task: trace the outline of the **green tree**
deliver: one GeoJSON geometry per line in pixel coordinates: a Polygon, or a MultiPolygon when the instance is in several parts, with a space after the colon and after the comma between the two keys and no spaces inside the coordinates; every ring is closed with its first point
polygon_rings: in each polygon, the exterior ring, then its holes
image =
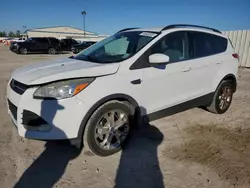
{"type": "Polygon", "coordinates": [[[0,37],[5,37],[6,35],[5,31],[0,31],[0,37]]]}
{"type": "Polygon", "coordinates": [[[16,33],[16,37],[20,37],[21,36],[20,33],[21,33],[20,30],[17,30],[16,33]]]}
{"type": "Polygon", "coordinates": [[[15,37],[15,33],[11,31],[8,33],[9,38],[10,37],[15,37]]]}

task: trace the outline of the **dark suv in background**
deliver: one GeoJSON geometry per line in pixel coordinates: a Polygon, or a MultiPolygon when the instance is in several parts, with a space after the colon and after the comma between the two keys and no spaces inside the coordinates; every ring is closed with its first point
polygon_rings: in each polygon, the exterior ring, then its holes
{"type": "Polygon", "coordinates": [[[71,51],[72,46],[79,44],[80,43],[75,40],[70,38],[65,38],[67,39],[61,39],[60,42],[61,50],[64,51],[71,51]]]}
{"type": "Polygon", "coordinates": [[[75,54],[76,54],[85,49],[91,46],[97,42],[86,41],[88,42],[83,42],[79,44],[73,45],[73,48],[72,46],[71,51],[75,54]]]}
{"type": "Polygon", "coordinates": [[[22,42],[15,42],[10,45],[10,50],[16,53],[24,54],[31,53],[29,52],[33,53],[37,52],[41,53],[56,54],[56,53],[61,51],[60,44],[59,40],[55,38],[51,37],[31,37],[33,38],[28,38],[26,41],[22,42]]]}

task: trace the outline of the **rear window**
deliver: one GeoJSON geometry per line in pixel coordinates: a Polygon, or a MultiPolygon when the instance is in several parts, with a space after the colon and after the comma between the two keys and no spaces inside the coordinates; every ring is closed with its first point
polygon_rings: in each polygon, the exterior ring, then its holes
{"type": "Polygon", "coordinates": [[[225,52],[227,48],[227,39],[226,39],[222,37],[206,33],[198,32],[190,32],[189,36],[190,42],[190,56],[196,58],[198,58],[212,55],[220,53],[225,52]]]}

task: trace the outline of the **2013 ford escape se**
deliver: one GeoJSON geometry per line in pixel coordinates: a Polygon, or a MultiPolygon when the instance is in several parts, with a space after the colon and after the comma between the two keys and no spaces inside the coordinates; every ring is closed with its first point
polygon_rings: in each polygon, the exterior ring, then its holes
{"type": "Polygon", "coordinates": [[[107,156],[119,151],[126,140],[133,126],[137,125],[141,117],[146,117],[150,121],[170,114],[177,109],[185,109],[199,106],[203,106],[213,113],[221,114],[227,111],[231,103],[233,94],[236,90],[236,82],[238,67],[238,56],[234,51],[230,41],[215,29],[200,26],[188,25],[171,25],[163,28],[144,29],[138,28],[124,29],[102,41],[97,43],[73,57],[29,65],[14,71],[9,82],[7,92],[9,114],[17,128],[20,136],[33,139],[50,140],[68,139],[73,140],[82,140],[83,144],[95,154],[101,156],[107,156]]]}

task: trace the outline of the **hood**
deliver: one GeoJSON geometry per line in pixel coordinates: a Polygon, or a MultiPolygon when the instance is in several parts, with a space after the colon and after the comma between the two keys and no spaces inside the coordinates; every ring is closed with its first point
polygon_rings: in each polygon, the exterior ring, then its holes
{"type": "Polygon", "coordinates": [[[46,83],[58,80],[68,79],[72,78],[93,77],[102,76],[116,73],[119,67],[119,63],[102,64],[68,58],[58,59],[52,61],[37,63],[23,67],[18,69],[12,73],[12,78],[24,84],[29,85],[34,85],[46,83]]]}

